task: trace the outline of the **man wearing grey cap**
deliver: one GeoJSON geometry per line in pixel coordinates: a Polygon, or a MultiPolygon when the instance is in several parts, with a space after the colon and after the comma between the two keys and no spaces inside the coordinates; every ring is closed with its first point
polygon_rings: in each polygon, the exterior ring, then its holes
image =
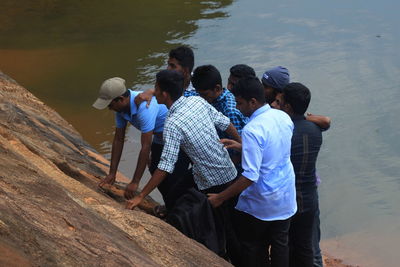
{"type": "Polygon", "coordinates": [[[290,77],[289,72],[287,68],[280,66],[278,66],[273,68],[266,71],[263,75],[261,79],[265,92],[266,102],[271,105],[275,100],[276,97],[278,93],[282,93],[283,88],[290,82],[290,77]]]}
{"type": "MultiPolygon", "coordinates": [[[[279,108],[283,90],[290,82],[290,77],[289,70],[285,67],[279,66],[275,67],[265,71],[261,79],[262,83],[264,87],[266,102],[273,108],[279,108]]],[[[331,121],[329,117],[324,116],[320,115],[316,115],[308,113],[306,119],[312,122],[317,124],[321,129],[325,130],[329,129],[331,121]]]]}
{"type": "MultiPolygon", "coordinates": [[[[116,129],[112,146],[110,171],[108,175],[100,182],[99,186],[114,183],[124,144],[125,134],[128,121],[136,128],[141,131],[141,148],[132,181],[127,186],[125,190],[125,197],[129,199],[133,197],[147,164],[151,150],[152,157],[149,168],[151,173],[156,169],[163,146],[162,134],[165,120],[168,110],[165,105],[158,104],[154,96],[147,109],[145,102],[138,106],[134,103],[134,99],[140,92],[134,91],[126,88],[124,79],[117,77],[105,80],[101,86],[98,99],[94,102],[93,107],[100,109],[104,109],[107,107],[115,112],[116,129]]],[[[167,178],[158,188],[164,199],[167,204],[167,195],[171,184],[175,179],[169,179],[167,178]]],[[[180,154],[180,160],[185,161],[185,156],[180,154]]],[[[186,170],[189,163],[189,159],[187,159],[186,170]]]]}

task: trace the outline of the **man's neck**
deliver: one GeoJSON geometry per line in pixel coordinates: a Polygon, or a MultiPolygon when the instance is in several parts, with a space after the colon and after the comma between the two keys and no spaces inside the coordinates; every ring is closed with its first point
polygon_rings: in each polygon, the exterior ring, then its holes
{"type": "Polygon", "coordinates": [[[264,106],[266,103],[257,103],[254,107],[254,108],[251,113],[249,117],[251,117],[255,111],[264,106]]]}
{"type": "Polygon", "coordinates": [[[176,100],[174,102],[171,98],[167,98],[169,99],[166,99],[165,104],[166,105],[169,110],[170,108],[176,100]]]}
{"type": "Polygon", "coordinates": [[[187,76],[189,77],[185,77],[184,82],[184,90],[186,90],[189,86],[191,80],[191,76],[187,76]]]}
{"type": "Polygon", "coordinates": [[[131,110],[131,103],[130,98],[131,96],[129,95],[126,100],[127,102],[127,103],[124,109],[123,108],[123,112],[130,114],[131,110]]]}

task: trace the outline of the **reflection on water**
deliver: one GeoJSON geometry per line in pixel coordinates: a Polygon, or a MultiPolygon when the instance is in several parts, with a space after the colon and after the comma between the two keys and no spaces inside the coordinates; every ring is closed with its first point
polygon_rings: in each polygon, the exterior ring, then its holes
{"type": "Polygon", "coordinates": [[[400,91],[400,56],[397,50],[400,44],[398,26],[400,22],[397,11],[400,5],[394,1],[336,1],[332,2],[310,1],[282,1],[272,6],[260,1],[250,6],[243,0],[227,8],[231,16],[224,21],[199,21],[200,28],[189,42],[198,48],[197,55],[202,61],[216,65],[223,72],[225,81],[229,67],[238,63],[247,63],[254,67],[259,76],[268,68],[278,65],[287,66],[291,72],[292,81],[299,81],[309,86],[313,95],[310,112],[332,116],[333,127],[324,134],[324,144],[319,157],[318,170],[323,180],[320,189],[321,214],[323,238],[323,248],[334,255],[362,266],[397,266],[397,251],[395,243],[400,241],[399,223],[400,213],[398,206],[400,202],[400,143],[398,137],[400,126],[398,122],[400,91]]]}
{"type": "Polygon", "coordinates": [[[233,0],[209,1],[179,1],[173,0],[156,2],[119,0],[115,1],[67,1],[48,0],[36,1],[11,1],[7,0],[0,3],[0,69],[28,88],[37,96],[53,107],[79,130],[86,140],[97,148],[105,140],[111,140],[105,134],[111,132],[110,127],[113,119],[109,112],[100,112],[91,108],[101,82],[109,77],[120,76],[125,78],[128,85],[139,90],[153,85],[154,73],[165,65],[165,55],[173,47],[191,37],[198,28],[196,21],[200,19],[226,18],[227,14],[220,9],[230,4],[233,0]]]}
{"type": "MultiPolygon", "coordinates": [[[[155,72],[165,65],[166,54],[170,48],[182,43],[188,44],[195,48],[196,65],[213,64],[219,68],[226,82],[229,67],[238,63],[246,63],[254,67],[258,75],[270,67],[281,65],[289,68],[293,81],[303,82],[312,90],[313,98],[309,111],[332,116],[333,127],[324,134],[324,143],[317,166],[323,180],[320,190],[323,248],[334,255],[364,266],[395,266],[397,244],[400,240],[400,212],[397,206],[400,202],[400,143],[398,137],[400,126],[398,122],[400,91],[400,56],[397,50],[400,45],[398,9],[400,4],[392,0],[375,1],[367,0],[341,1],[267,1],[263,0],[245,1],[171,1],[133,3],[121,0],[112,5],[104,3],[73,2],[67,7],[59,1],[40,1],[50,6],[44,12],[42,6],[35,6],[28,1],[24,4],[7,1],[0,4],[0,21],[0,68],[54,107],[76,127],[88,141],[104,152],[109,151],[112,134],[112,116],[110,112],[100,112],[90,108],[100,84],[106,78],[118,75],[124,77],[135,88],[145,88],[153,82],[155,72]]],[[[128,135],[128,148],[122,165],[131,168],[137,146],[136,132],[131,129],[128,135]]]]}

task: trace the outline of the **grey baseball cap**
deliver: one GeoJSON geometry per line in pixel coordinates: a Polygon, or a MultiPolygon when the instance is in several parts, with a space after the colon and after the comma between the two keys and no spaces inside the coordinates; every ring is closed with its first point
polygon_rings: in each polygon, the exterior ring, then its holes
{"type": "Polygon", "coordinates": [[[278,66],[266,71],[263,75],[261,80],[264,85],[267,86],[274,88],[279,92],[282,92],[283,88],[290,82],[290,77],[289,72],[287,68],[280,66],[278,66]]]}
{"type": "Polygon", "coordinates": [[[126,92],[125,80],[121,78],[117,77],[116,77],[105,80],[101,86],[99,91],[99,95],[97,99],[93,104],[92,106],[95,108],[99,109],[103,109],[107,107],[112,101],[115,98],[122,95],[126,92]]]}

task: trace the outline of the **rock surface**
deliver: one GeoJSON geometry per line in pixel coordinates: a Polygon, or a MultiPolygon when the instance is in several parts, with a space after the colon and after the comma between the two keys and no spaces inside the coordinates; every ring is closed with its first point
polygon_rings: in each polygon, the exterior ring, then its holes
{"type": "MultiPolygon", "coordinates": [[[[85,142],[72,126],[28,91],[0,72],[0,236],[0,266],[231,266],[226,262],[200,244],[186,237],[168,224],[140,210],[129,211],[124,209],[122,198],[115,197],[121,191],[113,187],[107,194],[97,188],[98,178],[104,176],[109,163],[85,142]]],[[[142,206],[142,210],[150,210],[154,202],[149,200],[142,206]]]]}

